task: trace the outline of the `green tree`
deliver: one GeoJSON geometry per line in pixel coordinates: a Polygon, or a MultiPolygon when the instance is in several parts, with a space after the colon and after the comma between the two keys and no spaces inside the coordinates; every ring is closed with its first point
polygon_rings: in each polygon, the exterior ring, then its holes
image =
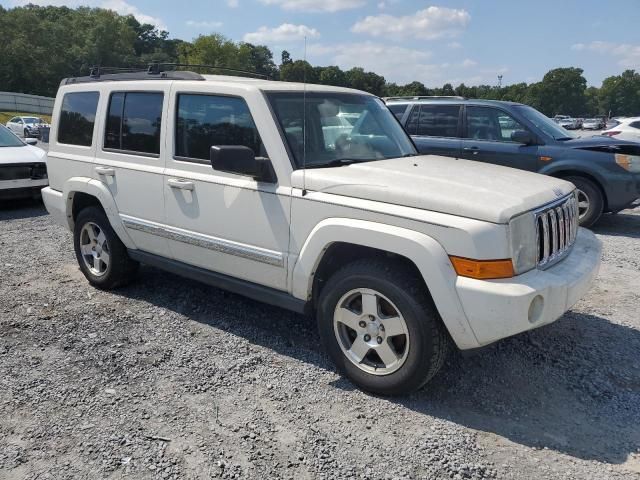
{"type": "Polygon", "coordinates": [[[577,115],[582,112],[586,103],[586,98],[585,94],[586,86],[586,80],[583,75],[583,70],[579,68],[570,67],[568,68],[559,68],[551,70],[544,76],[539,88],[540,102],[540,110],[548,116],[559,114],[577,115]]]}
{"type": "Polygon", "coordinates": [[[347,85],[346,77],[344,72],[340,68],[336,66],[330,66],[326,67],[321,67],[319,75],[318,80],[320,84],[336,86],[343,87],[347,85]]]}
{"type": "Polygon", "coordinates": [[[604,114],[609,114],[617,116],[629,116],[638,114],[640,111],[640,74],[633,70],[626,70],[621,75],[608,77],[603,82],[602,86],[599,91],[599,101],[600,111],[604,114]]]}
{"type": "Polygon", "coordinates": [[[297,60],[295,61],[281,65],[280,72],[280,77],[282,81],[297,82],[317,83],[316,73],[313,67],[308,62],[301,60],[297,60]]]}
{"type": "Polygon", "coordinates": [[[357,67],[345,72],[347,85],[352,88],[366,91],[375,95],[381,96],[385,94],[385,78],[372,72],[366,72],[361,68],[357,67]]]}

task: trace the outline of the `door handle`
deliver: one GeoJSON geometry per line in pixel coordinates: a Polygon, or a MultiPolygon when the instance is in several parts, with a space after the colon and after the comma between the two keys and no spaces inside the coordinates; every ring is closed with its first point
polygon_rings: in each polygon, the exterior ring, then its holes
{"type": "Polygon", "coordinates": [[[195,186],[193,182],[189,181],[172,178],[167,181],[168,185],[172,188],[186,190],[193,191],[195,186]]]}
{"type": "Polygon", "coordinates": [[[106,167],[96,167],[95,170],[98,175],[111,176],[115,176],[115,170],[114,168],[106,167]]]}
{"type": "Polygon", "coordinates": [[[477,155],[479,152],[479,147],[475,146],[471,147],[464,147],[463,150],[464,151],[473,153],[473,155],[477,155]]]}

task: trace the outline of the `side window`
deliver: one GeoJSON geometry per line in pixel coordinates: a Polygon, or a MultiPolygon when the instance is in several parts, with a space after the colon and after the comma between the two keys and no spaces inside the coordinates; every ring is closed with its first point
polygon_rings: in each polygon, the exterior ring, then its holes
{"type": "Polygon", "coordinates": [[[407,105],[399,104],[391,104],[393,105],[388,105],[388,107],[392,113],[396,116],[397,119],[401,121],[404,114],[407,108],[407,105]]]}
{"type": "Polygon", "coordinates": [[[640,129],[640,121],[634,121],[629,124],[629,126],[636,129],[640,129]]]}
{"type": "Polygon", "coordinates": [[[458,126],[460,106],[450,105],[422,105],[420,110],[418,131],[417,135],[443,137],[458,137],[458,126]]]}
{"type": "Polygon", "coordinates": [[[158,155],[160,151],[160,140],[163,94],[158,92],[116,92],[111,95],[105,132],[104,147],[114,149],[147,154],[158,155]]]}
{"type": "Polygon", "coordinates": [[[467,116],[467,138],[481,140],[511,142],[511,134],[517,130],[526,130],[526,128],[506,113],[498,109],[490,107],[483,107],[471,106],[466,108],[467,116]]]}
{"type": "Polygon", "coordinates": [[[407,132],[411,135],[416,135],[418,131],[418,122],[420,114],[420,106],[416,104],[411,111],[405,127],[407,132]]]}
{"type": "Polygon", "coordinates": [[[241,145],[251,148],[257,156],[266,156],[266,152],[246,102],[242,98],[194,94],[179,94],[178,99],[175,141],[175,157],[204,160],[208,161],[210,157],[210,147],[214,145],[241,145]]]}
{"type": "Polygon", "coordinates": [[[99,92],[79,92],[65,94],[62,105],[58,127],[58,142],[65,144],[84,146],[91,146],[96,113],[99,96],[99,92]]]}

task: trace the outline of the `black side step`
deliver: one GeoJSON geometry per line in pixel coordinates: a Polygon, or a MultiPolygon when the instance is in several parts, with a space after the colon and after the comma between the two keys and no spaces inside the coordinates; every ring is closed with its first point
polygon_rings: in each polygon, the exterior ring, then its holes
{"type": "Polygon", "coordinates": [[[309,303],[294,297],[286,292],[278,290],[198,267],[138,250],[129,249],[128,253],[131,258],[142,263],[191,279],[253,299],[298,313],[308,314],[309,303]]]}

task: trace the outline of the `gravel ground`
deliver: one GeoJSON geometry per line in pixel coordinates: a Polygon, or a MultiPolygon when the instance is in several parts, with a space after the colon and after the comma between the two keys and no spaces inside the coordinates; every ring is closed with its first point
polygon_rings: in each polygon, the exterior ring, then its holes
{"type": "Polygon", "coordinates": [[[604,218],[596,230],[605,245],[602,272],[590,295],[555,324],[508,340],[470,358],[453,354],[444,369],[425,390],[404,399],[386,399],[364,394],[338,375],[319,347],[313,320],[145,267],[137,283],[116,292],[106,293],[90,287],[76,267],[70,233],[53,223],[40,204],[13,204],[0,209],[0,479],[133,478],[278,478],[581,479],[640,478],[640,208],[604,218]]]}

